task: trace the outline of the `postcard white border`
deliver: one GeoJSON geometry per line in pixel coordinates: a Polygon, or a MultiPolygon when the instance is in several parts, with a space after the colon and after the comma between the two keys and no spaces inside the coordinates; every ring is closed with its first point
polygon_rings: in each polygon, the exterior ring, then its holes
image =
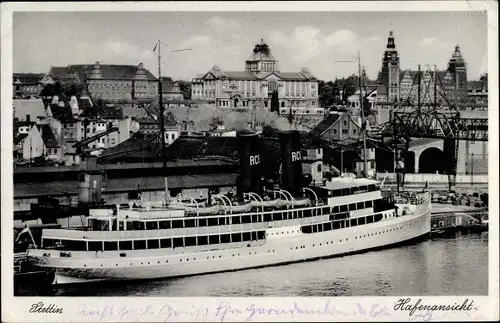
{"type": "Polygon", "coordinates": [[[293,2],[285,4],[281,2],[175,2],[70,3],[1,3],[1,71],[2,82],[1,93],[1,139],[2,165],[1,169],[2,243],[2,321],[44,322],[143,321],[221,321],[221,315],[215,316],[220,303],[230,306],[234,311],[227,310],[223,321],[242,321],[248,319],[250,306],[267,308],[268,312],[259,312],[252,317],[252,321],[377,321],[437,320],[469,321],[474,320],[499,320],[499,271],[498,250],[499,246],[498,203],[498,138],[495,129],[498,129],[498,3],[494,1],[426,1],[346,2],[293,2]],[[474,310],[467,312],[433,312],[432,318],[423,313],[419,316],[409,316],[407,311],[394,311],[394,305],[401,297],[391,297],[269,298],[150,298],[128,297],[99,298],[63,297],[13,297],[12,234],[13,219],[10,215],[13,209],[12,146],[12,85],[12,12],[17,11],[283,11],[284,7],[288,11],[482,11],[488,15],[488,55],[489,89],[489,129],[494,129],[489,139],[489,189],[491,217],[489,239],[489,296],[431,297],[408,296],[413,304],[421,298],[421,304],[448,304],[461,303],[466,299],[474,301],[474,310]],[[40,301],[48,304],[52,303],[65,310],[63,315],[29,314],[30,305],[40,301]],[[289,309],[297,306],[302,309],[317,310],[316,314],[305,315],[289,309]],[[83,315],[83,305],[88,313],[93,309],[98,310],[95,315],[83,315]],[[331,307],[325,311],[325,303],[331,307]],[[287,312],[278,315],[279,310],[287,312]]]}

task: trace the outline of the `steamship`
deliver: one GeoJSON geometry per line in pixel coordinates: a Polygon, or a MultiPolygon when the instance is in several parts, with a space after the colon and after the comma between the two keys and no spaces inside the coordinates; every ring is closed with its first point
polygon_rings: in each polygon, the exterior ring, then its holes
{"type": "Polygon", "coordinates": [[[238,132],[237,137],[240,160],[240,172],[237,183],[237,193],[232,195],[211,194],[205,199],[196,199],[181,195],[158,203],[131,203],[126,207],[91,209],[87,218],[88,224],[84,229],[43,229],[41,246],[27,250],[27,258],[35,265],[54,272],[56,284],[80,283],[101,280],[132,280],[165,278],[239,270],[313,260],[384,248],[426,236],[430,231],[430,194],[426,192],[389,193],[381,191],[379,181],[363,178],[337,178],[315,181],[305,185],[302,163],[300,135],[297,131],[280,132],[281,176],[280,185],[263,180],[260,169],[267,166],[261,164],[258,135],[250,132],[238,132]]]}

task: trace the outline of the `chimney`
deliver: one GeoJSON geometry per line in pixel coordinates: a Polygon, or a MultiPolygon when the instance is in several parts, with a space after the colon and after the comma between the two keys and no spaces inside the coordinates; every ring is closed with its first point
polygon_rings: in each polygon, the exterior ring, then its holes
{"type": "Polygon", "coordinates": [[[282,164],[281,184],[281,188],[291,193],[294,197],[302,195],[303,182],[302,159],[301,155],[302,145],[300,139],[299,131],[293,130],[291,131],[284,131],[280,133],[280,140],[282,164]]]}
{"type": "Polygon", "coordinates": [[[243,193],[252,192],[262,195],[262,189],[260,175],[260,166],[261,162],[260,157],[259,142],[259,138],[256,133],[249,131],[237,131],[237,138],[238,150],[240,161],[240,173],[237,180],[237,194],[241,197],[243,193]]]}

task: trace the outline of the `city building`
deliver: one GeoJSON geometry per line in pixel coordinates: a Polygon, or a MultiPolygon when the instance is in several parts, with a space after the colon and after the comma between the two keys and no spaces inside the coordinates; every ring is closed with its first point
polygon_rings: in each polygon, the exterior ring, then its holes
{"type": "Polygon", "coordinates": [[[197,77],[192,80],[192,99],[214,102],[219,107],[232,107],[230,108],[259,106],[270,108],[271,96],[274,90],[278,92],[279,104],[280,109],[294,109],[304,113],[319,110],[318,101],[318,84],[316,79],[307,68],[303,68],[298,72],[281,72],[278,66],[278,61],[274,58],[268,45],[261,40],[260,44],[255,45],[251,55],[245,62],[245,67],[243,71],[226,71],[215,65],[206,73],[197,77]]]}
{"type": "Polygon", "coordinates": [[[59,144],[50,126],[46,124],[38,124],[32,127],[29,132],[22,142],[23,150],[22,156],[24,160],[32,162],[35,158],[40,157],[44,157],[47,159],[56,161],[60,160],[60,156],[61,152],[59,144]]]}
{"type": "MultiPolygon", "coordinates": [[[[160,130],[159,123],[156,119],[149,118],[142,118],[134,120],[138,123],[139,133],[146,135],[154,135],[159,134],[160,130]]],[[[180,132],[179,128],[176,123],[166,121],[165,124],[164,139],[167,146],[173,143],[180,136],[180,132]]]]}
{"type": "MultiPolygon", "coordinates": [[[[358,88],[354,94],[348,97],[347,102],[347,107],[354,113],[352,114],[356,114],[359,112],[360,104],[360,92],[358,88]]],[[[367,89],[365,92],[364,88],[361,92],[362,97],[365,97],[371,108],[375,106],[377,99],[377,89],[372,89],[374,90],[367,89]]]]}
{"type": "Polygon", "coordinates": [[[62,84],[84,84],[88,92],[94,100],[101,99],[107,101],[149,100],[155,97],[158,92],[157,80],[151,72],[144,68],[143,63],[139,63],[137,66],[131,65],[117,65],[101,64],[97,62],[92,65],[70,65],[66,67],[51,67],[50,71],[44,76],[41,82],[43,85],[59,82],[62,84]]]}
{"type": "Polygon", "coordinates": [[[41,80],[45,74],[33,73],[13,73],[13,93],[14,99],[20,99],[38,97],[42,88],[41,80]]]}
{"type": "Polygon", "coordinates": [[[344,112],[330,112],[329,116],[318,124],[311,132],[313,136],[320,138],[329,142],[334,141],[343,141],[349,139],[359,139],[361,135],[360,127],[361,123],[361,117],[357,116],[354,116],[344,112]]]}
{"type": "Polygon", "coordinates": [[[430,105],[435,103],[439,105],[456,104],[463,102],[467,99],[468,88],[467,77],[467,67],[459,46],[456,46],[448,63],[448,68],[444,71],[437,71],[428,66],[423,66],[417,70],[400,70],[400,59],[395,44],[394,36],[392,31],[390,31],[386,49],[383,56],[382,63],[382,67],[377,79],[377,104],[401,102],[417,105],[420,101],[420,105],[430,105]]]}
{"type": "Polygon", "coordinates": [[[181,104],[184,100],[184,96],[181,90],[178,82],[174,82],[170,77],[162,78],[162,96],[164,104],[169,107],[172,106],[177,106],[181,104]]]}
{"type": "Polygon", "coordinates": [[[386,48],[382,60],[382,69],[377,80],[379,84],[378,89],[377,87],[378,99],[381,101],[395,102],[399,101],[400,93],[399,80],[400,82],[400,59],[395,44],[393,33],[393,31],[390,31],[386,48]]]}

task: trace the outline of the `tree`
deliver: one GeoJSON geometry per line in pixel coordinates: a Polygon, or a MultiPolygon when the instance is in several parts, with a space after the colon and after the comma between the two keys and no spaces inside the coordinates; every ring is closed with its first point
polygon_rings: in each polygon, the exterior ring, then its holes
{"type": "Polygon", "coordinates": [[[334,104],[338,102],[334,99],[334,83],[331,81],[325,82],[319,79],[318,84],[318,97],[320,106],[325,107],[325,108],[334,104]]]}
{"type": "Polygon", "coordinates": [[[340,99],[340,88],[337,80],[335,80],[335,82],[333,84],[332,89],[331,91],[333,100],[335,104],[339,103],[340,99]]]}
{"type": "Polygon", "coordinates": [[[279,115],[279,102],[278,91],[276,90],[272,92],[271,100],[271,104],[270,111],[273,112],[278,112],[279,115]]]}
{"type": "Polygon", "coordinates": [[[177,82],[181,91],[183,94],[183,98],[186,100],[190,100],[191,98],[191,83],[187,81],[179,80],[177,82]]]}

